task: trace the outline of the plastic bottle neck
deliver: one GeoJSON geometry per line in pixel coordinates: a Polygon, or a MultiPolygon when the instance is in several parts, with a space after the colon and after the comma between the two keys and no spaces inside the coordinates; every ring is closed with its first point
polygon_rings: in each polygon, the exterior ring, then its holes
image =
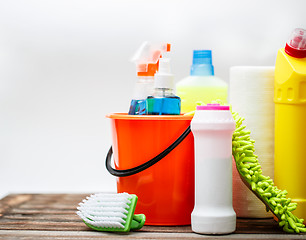
{"type": "Polygon", "coordinates": [[[214,66],[210,64],[194,64],[191,66],[190,75],[193,76],[214,76],[214,66]]]}
{"type": "Polygon", "coordinates": [[[172,88],[155,88],[154,92],[154,96],[157,97],[165,97],[174,96],[174,93],[172,88]]]}
{"type": "Polygon", "coordinates": [[[152,83],[154,82],[154,76],[138,76],[137,78],[137,82],[152,83]]]}
{"type": "Polygon", "coordinates": [[[193,64],[191,67],[190,75],[193,76],[213,76],[214,74],[214,67],[212,64],[212,54],[211,50],[194,50],[193,53],[193,64]]]}

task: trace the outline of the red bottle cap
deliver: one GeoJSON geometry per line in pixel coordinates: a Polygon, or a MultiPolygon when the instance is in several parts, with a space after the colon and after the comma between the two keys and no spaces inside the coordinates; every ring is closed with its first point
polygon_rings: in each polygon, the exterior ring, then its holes
{"type": "Polygon", "coordinates": [[[306,56],[306,30],[305,30],[301,28],[296,28],[292,33],[290,38],[286,44],[285,51],[287,54],[293,57],[298,58],[305,58],[306,56]]]}

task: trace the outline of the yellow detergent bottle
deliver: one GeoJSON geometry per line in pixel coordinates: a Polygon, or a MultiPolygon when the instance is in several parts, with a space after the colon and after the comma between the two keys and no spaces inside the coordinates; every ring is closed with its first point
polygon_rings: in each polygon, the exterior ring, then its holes
{"type": "Polygon", "coordinates": [[[176,84],[176,95],[181,98],[181,112],[184,113],[190,112],[196,110],[197,102],[201,102],[204,104],[210,103],[214,100],[220,100],[225,103],[227,103],[228,90],[228,86],[226,82],[214,76],[214,68],[212,64],[212,57],[211,50],[194,50],[193,55],[193,64],[191,67],[190,76],[180,81],[176,84]]]}
{"type": "Polygon", "coordinates": [[[295,29],[285,48],[279,50],[276,61],[275,70],[275,87],[274,91],[275,113],[275,172],[274,170],[275,184],[281,189],[286,189],[292,201],[298,203],[297,209],[293,212],[297,217],[306,219],[306,188],[305,184],[306,180],[306,30],[302,29],[295,29]]]}

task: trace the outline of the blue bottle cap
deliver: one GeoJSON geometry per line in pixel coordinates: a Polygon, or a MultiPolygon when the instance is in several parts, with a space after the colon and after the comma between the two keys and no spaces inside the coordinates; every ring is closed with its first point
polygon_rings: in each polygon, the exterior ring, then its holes
{"type": "Polygon", "coordinates": [[[190,75],[195,76],[209,76],[214,75],[214,68],[212,64],[212,54],[211,50],[194,50],[193,53],[193,65],[191,66],[191,70],[190,75]]]}

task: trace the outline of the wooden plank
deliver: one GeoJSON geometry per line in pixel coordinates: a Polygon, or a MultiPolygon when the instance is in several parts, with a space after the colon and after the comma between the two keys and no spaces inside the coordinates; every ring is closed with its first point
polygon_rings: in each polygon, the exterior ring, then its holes
{"type": "MultiPolygon", "coordinates": [[[[63,214],[61,215],[47,215],[49,216],[43,215],[39,215],[35,216],[35,220],[41,220],[43,221],[47,219],[50,221],[63,222],[63,221],[68,222],[79,222],[79,216],[70,214],[63,214]]],[[[22,214],[8,214],[3,216],[3,221],[1,222],[5,222],[7,220],[17,220],[28,221],[33,220],[33,216],[32,215],[22,214]]]]}
{"type": "MultiPolygon", "coordinates": [[[[79,202],[90,194],[23,194],[21,195],[11,195],[1,200],[0,201],[0,238],[6,239],[15,239],[14,236],[21,239],[43,238],[66,239],[73,239],[69,237],[74,235],[74,238],[98,238],[100,237],[115,238],[123,237],[134,238],[179,239],[184,238],[196,238],[204,236],[193,233],[190,226],[145,226],[141,229],[132,233],[126,235],[110,233],[103,233],[94,231],[87,227],[76,214],[76,208],[79,202]]],[[[259,239],[268,234],[269,239],[285,239],[280,236],[287,236],[287,239],[292,236],[296,239],[306,239],[306,234],[287,235],[281,230],[273,219],[241,219],[237,218],[237,228],[234,234],[221,236],[222,238],[241,239],[240,235],[245,237],[242,238],[259,239]]],[[[218,239],[210,235],[208,239],[218,239]]]]}
{"type": "Polygon", "coordinates": [[[23,203],[24,202],[29,201],[32,197],[32,195],[24,194],[17,194],[19,195],[14,194],[12,195],[7,196],[0,201],[0,218],[8,211],[12,208],[17,206],[23,203]]]}
{"type": "MultiPolygon", "coordinates": [[[[5,230],[34,230],[55,231],[59,230],[72,231],[88,231],[90,230],[80,219],[75,216],[69,216],[69,214],[67,218],[62,218],[58,216],[46,215],[39,216],[33,217],[26,216],[20,218],[20,216],[8,215],[0,221],[0,229],[5,230]]],[[[272,219],[268,220],[243,220],[237,219],[237,228],[235,233],[244,233],[242,234],[252,233],[257,234],[255,233],[269,234],[282,233],[282,231],[272,219]]],[[[138,231],[145,232],[151,232],[162,233],[170,232],[185,233],[192,232],[190,226],[145,226],[138,231]]]]}
{"type": "Polygon", "coordinates": [[[71,214],[75,214],[76,210],[76,206],[71,208],[72,209],[63,209],[49,208],[46,206],[45,208],[39,209],[29,209],[15,208],[10,210],[9,213],[14,214],[21,214],[36,215],[43,214],[47,215],[50,214],[55,215],[53,214],[60,215],[71,214]]]}
{"type": "Polygon", "coordinates": [[[260,239],[278,240],[281,239],[306,239],[304,235],[277,234],[272,235],[270,234],[248,234],[250,235],[242,234],[216,235],[204,235],[193,233],[163,233],[141,232],[118,233],[98,232],[94,231],[90,232],[89,231],[85,232],[84,231],[80,232],[52,231],[51,232],[47,231],[8,231],[0,230],[0,239],[12,240],[19,239],[52,239],[59,240],[82,239],[86,240],[97,239],[138,239],[208,239],[212,240],[225,239],[237,240],[246,239],[253,239],[251,240],[260,239]]]}

